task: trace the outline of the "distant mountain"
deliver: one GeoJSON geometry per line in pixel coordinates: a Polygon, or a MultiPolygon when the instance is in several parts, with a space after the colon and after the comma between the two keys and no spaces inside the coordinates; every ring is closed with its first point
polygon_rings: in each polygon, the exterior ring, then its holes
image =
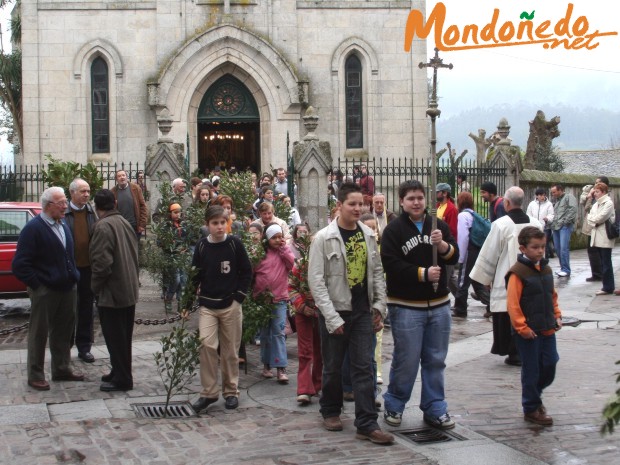
{"type": "Polygon", "coordinates": [[[579,108],[566,105],[549,104],[537,105],[526,102],[515,104],[505,104],[484,108],[480,107],[462,112],[458,115],[447,118],[440,117],[437,121],[437,149],[445,148],[446,142],[450,142],[459,155],[464,149],[468,149],[468,157],[475,157],[476,151],[474,141],[467,136],[470,132],[478,135],[478,129],[486,129],[487,138],[496,131],[499,120],[503,117],[507,119],[511,127],[510,136],[514,144],[525,150],[529,133],[529,122],[535,117],[537,110],[542,110],[548,120],[555,116],[560,116],[561,120],[559,127],[561,132],[560,136],[553,141],[561,150],[589,150],[606,149],[620,145],[620,112],[590,108],[579,108]]]}

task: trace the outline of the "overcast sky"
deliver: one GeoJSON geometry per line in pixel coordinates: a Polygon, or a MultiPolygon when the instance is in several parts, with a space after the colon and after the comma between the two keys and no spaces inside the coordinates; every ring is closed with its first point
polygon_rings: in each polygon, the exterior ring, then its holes
{"type": "MultiPolygon", "coordinates": [[[[597,38],[598,47],[592,50],[582,50],[546,49],[540,44],[461,51],[439,52],[444,62],[454,64],[453,70],[439,70],[439,94],[443,119],[473,107],[529,101],[539,104],[550,103],[561,103],[602,108],[619,111],[618,104],[620,91],[620,35],[597,38]]],[[[447,10],[445,28],[456,24],[462,32],[463,25],[474,24],[482,27],[490,21],[495,7],[500,10],[498,29],[507,19],[518,25],[521,12],[534,13],[533,23],[537,26],[545,19],[551,20],[552,26],[566,15],[568,1],[552,0],[444,0],[447,10]]],[[[573,0],[574,9],[571,18],[571,27],[579,16],[585,16],[589,24],[589,32],[599,31],[604,32],[620,31],[620,4],[610,0],[573,0]]],[[[429,37],[428,44],[429,56],[434,53],[435,40],[429,37]]],[[[427,16],[431,12],[437,1],[427,0],[427,16]]]]}

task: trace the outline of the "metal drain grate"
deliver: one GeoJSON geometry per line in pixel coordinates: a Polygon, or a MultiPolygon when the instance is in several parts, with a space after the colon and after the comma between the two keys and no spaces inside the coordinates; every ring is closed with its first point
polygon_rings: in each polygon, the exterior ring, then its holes
{"type": "Polygon", "coordinates": [[[455,440],[462,441],[468,439],[453,432],[449,432],[436,429],[434,428],[426,427],[424,428],[420,428],[408,430],[392,431],[391,432],[411,442],[418,444],[437,443],[455,440]]]}
{"type": "Polygon", "coordinates": [[[197,415],[189,402],[170,402],[167,409],[165,402],[160,402],[158,403],[153,403],[131,404],[132,407],[138,416],[144,418],[183,418],[196,417],[197,415]],[[166,412],[168,416],[164,417],[164,412],[166,412]]]}

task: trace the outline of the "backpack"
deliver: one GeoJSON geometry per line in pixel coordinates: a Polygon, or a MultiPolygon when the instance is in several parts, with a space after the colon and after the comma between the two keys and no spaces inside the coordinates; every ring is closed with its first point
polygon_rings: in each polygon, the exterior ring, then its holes
{"type": "Polygon", "coordinates": [[[503,202],[503,197],[500,196],[499,198],[498,196],[494,204],[493,211],[496,218],[497,218],[497,210],[501,202],[502,204],[503,202]]]}
{"type": "Polygon", "coordinates": [[[490,231],[491,227],[491,222],[487,219],[484,218],[476,212],[470,209],[466,209],[472,215],[473,219],[473,223],[470,229],[469,238],[470,243],[478,247],[482,247],[483,244],[490,231]]]}

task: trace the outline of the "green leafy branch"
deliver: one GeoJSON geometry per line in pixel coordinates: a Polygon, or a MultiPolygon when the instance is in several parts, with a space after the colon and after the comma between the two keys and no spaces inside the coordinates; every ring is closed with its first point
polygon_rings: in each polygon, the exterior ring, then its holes
{"type": "Polygon", "coordinates": [[[187,384],[194,378],[199,358],[199,354],[201,345],[201,340],[197,331],[191,331],[186,328],[186,319],[182,318],[180,324],[174,326],[169,334],[161,338],[162,347],[160,352],[155,352],[154,357],[160,378],[164,384],[166,392],[166,405],[164,411],[164,417],[167,416],[167,412],[168,406],[172,397],[182,391],[187,384]]]}
{"type": "MultiPolygon", "coordinates": [[[[612,434],[616,425],[620,422],[620,388],[618,388],[615,393],[605,406],[603,410],[603,415],[605,422],[601,428],[601,434],[612,434]]],[[[616,373],[616,384],[620,383],[620,372],[616,373]]],[[[620,360],[614,364],[620,365],[620,360]]]]}
{"type": "Polygon", "coordinates": [[[231,174],[227,171],[222,171],[220,175],[220,192],[231,197],[233,204],[233,210],[235,211],[238,220],[242,221],[250,217],[251,208],[255,198],[255,194],[252,188],[251,173],[244,171],[231,174]]]}
{"type": "Polygon", "coordinates": [[[166,391],[166,404],[164,410],[164,417],[167,416],[168,406],[172,397],[182,391],[185,387],[195,376],[202,342],[197,331],[188,330],[186,326],[189,319],[190,310],[196,298],[196,287],[194,283],[194,279],[198,271],[195,267],[191,267],[188,272],[188,282],[182,292],[181,300],[180,323],[174,326],[169,334],[164,336],[160,339],[162,346],[161,351],[154,354],[157,369],[166,391]]]}
{"type": "Polygon", "coordinates": [[[48,162],[48,170],[42,170],[43,183],[49,187],[56,186],[62,187],[65,191],[66,196],[70,198],[69,187],[70,183],[76,178],[81,178],[89,184],[91,192],[91,200],[99,189],[101,189],[104,181],[102,176],[95,165],[91,163],[84,165],[76,162],[68,161],[62,161],[53,157],[50,153],[44,157],[48,162]]]}
{"type": "Polygon", "coordinates": [[[270,292],[265,292],[255,297],[250,293],[243,303],[243,328],[242,341],[248,343],[252,341],[256,335],[261,329],[269,324],[272,318],[273,302],[273,294],[270,292]]]}

